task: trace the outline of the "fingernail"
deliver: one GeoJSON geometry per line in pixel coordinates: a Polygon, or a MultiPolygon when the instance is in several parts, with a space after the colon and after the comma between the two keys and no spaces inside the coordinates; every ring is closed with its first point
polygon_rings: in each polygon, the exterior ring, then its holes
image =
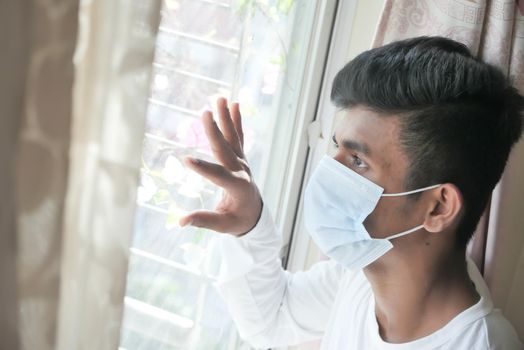
{"type": "Polygon", "coordinates": [[[195,165],[197,165],[201,162],[198,159],[190,157],[186,157],[185,159],[187,163],[188,162],[195,165]]]}
{"type": "Polygon", "coordinates": [[[179,223],[181,224],[180,225],[182,228],[188,226],[192,225],[193,221],[194,220],[191,220],[189,221],[184,224],[179,223]]]}

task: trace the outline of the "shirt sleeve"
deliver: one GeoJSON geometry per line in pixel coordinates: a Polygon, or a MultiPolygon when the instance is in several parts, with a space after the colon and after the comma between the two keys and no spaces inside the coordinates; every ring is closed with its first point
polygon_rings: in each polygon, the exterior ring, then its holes
{"type": "Polygon", "coordinates": [[[221,259],[221,271],[216,285],[220,294],[225,301],[242,338],[257,348],[263,348],[292,345],[311,340],[322,338],[344,269],[333,261],[318,262],[309,271],[293,273],[283,270],[279,254],[282,243],[282,238],[274,224],[268,209],[264,204],[259,222],[250,232],[239,238],[229,235],[221,235],[217,245],[221,259]]]}

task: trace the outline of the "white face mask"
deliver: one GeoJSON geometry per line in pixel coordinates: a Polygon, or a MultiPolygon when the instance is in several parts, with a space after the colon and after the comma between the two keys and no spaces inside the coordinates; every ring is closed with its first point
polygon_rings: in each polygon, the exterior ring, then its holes
{"type": "Polygon", "coordinates": [[[323,253],[348,268],[355,269],[361,269],[379,258],[390,250],[393,246],[390,240],[419,230],[423,225],[380,239],[372,238],[364,227],[363,222],[368,215],[374,210],[380,198],[388,196],[401,196],[424,191],[438,187],[440,184],[406,192],[390,194],[383,194],[383,188],[348,168],[329,156],[324,156],[313,173],[306,187],[304,208],[305,224],[313,239],[323,253]]]}

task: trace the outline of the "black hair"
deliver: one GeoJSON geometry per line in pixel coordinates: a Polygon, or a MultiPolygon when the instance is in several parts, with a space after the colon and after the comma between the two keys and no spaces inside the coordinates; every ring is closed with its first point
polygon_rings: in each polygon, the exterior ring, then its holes
{"type": "Polygon", "coordinates": [[[363,52],[347,64],[335,77],[331,93],[331,100],[338,108],[347,109],[358,105],[366,107],[384,116],[395,115],[400,117],[400,141],[411,163],[404,185],[407,190],[441,183],[452,183],[458,187],[464,199],[464,212],[458,227],[457,247],[464,248],[472,235],[489,200],[491,192],[501,177],[511,149],[521,136],[524,111],[524,99],[499,69],[473,56],[465,45],[447,38],[423,36],[395,42],[363,52]]]}

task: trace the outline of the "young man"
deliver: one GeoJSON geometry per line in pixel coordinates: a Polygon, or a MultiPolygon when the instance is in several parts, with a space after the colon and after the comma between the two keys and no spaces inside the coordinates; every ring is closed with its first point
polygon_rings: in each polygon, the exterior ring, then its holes
{"type": "Polygon", "coordinates": [[[220,129],[209,112],[204,113],[203,120],[215,155],[221,165],[188,158],[190,167],[226,190],[223,200],[214,212],[195,212],[181,219],[181,226],[190,224],[232,234],[221,242],[227,274],[222,276],[219,287],[242,337],[258,349],[286,345],[322,338],[322,349],[523,349],[513,328],[498,310],[494,309],[485,283],[473,263],[465,257],[465,248],[487,203],[492,190],[500,178],[511,149],[521,135],[524,101],[499,70],[473,57],[464,45],[442,37],[420,37],[394,43],[364,52],[349,63],[338,73],[333,83],[331,99],[344,115],[333,136],[338,151],[334,158],[325,157],[312,175],[305,192],[305,219],[308,230],[319,247],[331,260],[318,263],[309,271],[292,274],[283,270],[278,257],[281,239],[252,179],[242,151],[243,137],[238,103],[233,104],[230,111],[224,98],[218,101],[220,129]]]}

